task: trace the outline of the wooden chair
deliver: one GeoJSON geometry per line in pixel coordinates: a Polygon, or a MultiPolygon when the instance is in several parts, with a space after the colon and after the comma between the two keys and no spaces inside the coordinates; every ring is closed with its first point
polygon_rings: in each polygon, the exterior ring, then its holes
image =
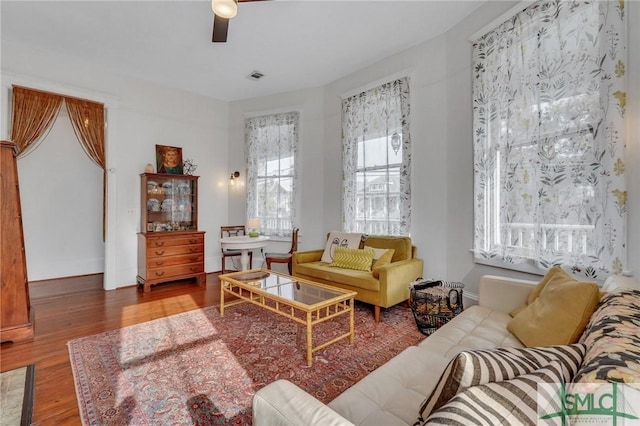
{"type": "MultiPolygon", "coordinates": [[[[246,231],[245,226],[241,225],[236,226],[221,226],[220,231],[220,237],[223,238],[233,236],[237,236],[246,235],[246,231]]],[[[225,263],[227,257],[232,257],[241,256],[241,251],[234,249],[225,249],[221,248],[222,256],[222,266],[221,270],[224,275],[225,271],[225,263]]],[[[252,253],[250,250],[249,255],[249,268],[252,268],[252,253]]]]}
{"type": "Polygon", "coordinates": [[[292,232],[292,242],[291,247],[288,253],[265,253],[265,260],[267,267],[267,269],[271,269],[271,263],[287,263],[288,265],[289,274],[292,275],[292,254],[297,251],[298,239],[298,234],[299,228],[295,227],[292,232]]]}

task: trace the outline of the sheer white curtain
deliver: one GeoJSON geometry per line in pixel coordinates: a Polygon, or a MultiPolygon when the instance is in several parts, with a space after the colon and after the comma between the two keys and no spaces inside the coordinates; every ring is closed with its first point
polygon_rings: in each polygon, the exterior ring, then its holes
{"type": "Polygon", "coordinates": [[[411,222],[411,141],[409,129],[410,119],[409,80],[406,76],[345,99],[342,104],[343,152],[343,229],[348,232],[358,232],[395,235],[409,235],[411,222]]]}
{"type": "Polygon", "coordinates": [[[296,169],[298,134],[299,112],[287,112],[250,118],[246,119],[246,135],[248,172],[247,177],[247,218],[259,218],[261,222],[261,233],[267,235],[290,236],[296,219],[296,199],[297,173],[296,169]]]}
{"type": "Polygon", "coordinates": [[[473,61],[475,256],[478,261],[498,261],[507,267],[527,263],[543,269],[559,264],[584,277],[602,280],[609,274],[622,272],[626,259],[626,194],[624,168],[626,86],[625,79],[626,49],[624,2],[584,2],[540,1],[527,8],[477,40],[473,46],[473,61]]]}

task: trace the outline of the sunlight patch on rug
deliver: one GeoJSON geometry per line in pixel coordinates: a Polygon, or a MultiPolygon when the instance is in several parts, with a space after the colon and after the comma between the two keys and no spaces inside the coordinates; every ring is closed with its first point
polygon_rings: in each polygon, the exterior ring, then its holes
{"type": "MultiPolygon", "coordinates": [[[[415,344],[424,338],[415,325],[410,309],[401,305],[384,311],[382,322],[375,324],[370,306],[356,304],[354,345],[342,340],[315,353],[312,367],[306,365],[306,327],[253,305],[243,304],[226,309],[222,318],[217,307],[209,307],[71,341],[68,345],[82,422],[86,425],[147,424],[249,424],[251,420],[251,401],[256,391],[268,383],[281,378],[288,379],[326,403],[408,346],[415,344]]],[[[348,316],[342,316],[314,327],[314,342],[327,340],[348,328],[348,316]]]]}

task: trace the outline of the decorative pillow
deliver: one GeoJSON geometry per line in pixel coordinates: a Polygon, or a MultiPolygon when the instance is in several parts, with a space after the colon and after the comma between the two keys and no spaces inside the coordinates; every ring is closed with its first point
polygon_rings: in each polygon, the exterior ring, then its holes
{"type": "Polygon", "coordinates": [[[355,249],[359,249],[363,234],[359,233],[345,233],[333,231],[329,235],[321,261],[326,263],[330,263],[333,261],[334,253],[336,247],[346,247],[355,249]]]}
{"type": "Polygon", "coordinates": [[[564,384],[570,382],[572,376],[557,360],[550,363],[531,372],[506,381],[500,381],[471,387],[460,393],[424,421],[419,421],[414,425],[466,425],[470,424],[481,425],[534,425],[539,424],[540,416],[563,412],[562,399],[564,384]]]}
{"type": "Polygon", "coordinates": [[[390,264],[395,251],[394,249],[388,249],[376,260],[374,256],[374,262],[372,268],[374,278],[379,278],[380,268],[386,265],[390,264]]]}
{"type": "Polygon", "coordinates": [[[364,248],[366,250],[372,250],[374,251],[374,255],[373,257],[374,261],[378,259],[383,255],[384,255],[387,250],[386,248],[376,248],[369,246],[365,245],[364,248]]]}
{"type": "Polygon", "coordinates": [[[600,299],[598,284],[578,281],[564,274],[558,274],[551,277],[537,298],[508,323],[507,329],[525,345],[529,347],[536,346],[560,345],[575,343],[583,332],[600,299]]]}
{"type": "Polygon", "coordinates": [[[330,266],[356,270],[370,271],[373,259],[373,250],[366,250],[338,247],[335,249],[333,261],[330,266]]]}
{"type": "Polygon", "coordinates": [[[530,292],[524,305],[510,312],[510,316],[514,317],[537,299],[546,285],[550,282],[549,281],[557,277],[562,277],[568,279],[574,279],[566,273],[560,266],[555,266],[550,268],[545,275],[534,288],[530,292]]]}
{"type": "Polygon", "coordinates": [[[640,290],[623,289],[609,294],[604,297],[590,321],[580,340],[588,349],[581,367],[574,378],[574,382],[614,382],[634,384],[640,383],[640,334],[639,330],[640,320],[640,290]]]}
{"type": "Polygon", "coordinates": [[[611,292],[615,291],[619,289],[629,289],[640,290],[640,280],[636,278],[620,276],[621,275],[612,275],[607,278],[603,284],[602,291],[605,292],[611,292]]]}
{"type": "Polygon", "coordinates": [[[520,375],[530,373],[551,362],[558,362],[572,375],[576,373],[585,353],[586,348],[581,343],[567,346],[555,346],[536,348],[498,348],[461,352],[449,363],[432,392],[421,405],[419,413],[419,419],[424,419],[431,413],[445,404],[458,393],[468,388],[487,383],[511,379],[520,375]]]}

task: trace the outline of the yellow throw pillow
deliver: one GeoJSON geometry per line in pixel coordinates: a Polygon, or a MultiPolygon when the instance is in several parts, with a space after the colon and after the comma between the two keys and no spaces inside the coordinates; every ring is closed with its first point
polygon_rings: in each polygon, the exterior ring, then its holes
{"type": "Polygon", "coordinates": [[[333,256],[333,260],[329,266],[355,270],[370,271],[373,259],[374,250],[369,250],[355,249],[343,247],[336,247],[333,256]]]}
{"type": "Polygon", "coordinates": [[[560,266],[555,266],[550,268],[545,275],[540,281],[530,292],[524,305],[519,307],[515,309],[509,313],[511,317],[514,317],[537,299],[548,282],[555,277],[563,277],[569,279],[573,278],[565,272],[560,266]]]}
{"type": "Polygon", "coordinates": [[[542,279],[530,293],[527,299],[527,305],[533,303],[539,296],[547,284],[552,280],[558,279],[560,278],[568,280],[577,281],[568,274],[559,266],[554,266],[548,270],[548,271],[542,279]]]}
{"type": "Polygon", "coordinates": [[[597,283],[583,282],[577,281],[569,276],[563,270],[563,274],[555,273],[548,281],[536,299],[509,322],[507,329],[525,345],[529,347],[571,344],[576,342],[584,330],[599,301],[599,289],[597,283]]]}
{"type": "Polygon", "coordinates": [[[395,249],[387,249],[384,254],[374,261],[372,268],[374,278],[379,278],[380,268],[391,263],[392,258],[395,252],[395,249]]]}
{"type": "Polygon", "coordinates": [[[526,304],[525,304],[511,311],[509,314],[512,318],[518,315],[518,314],[526,309],[528,305],[526,304]]]}

